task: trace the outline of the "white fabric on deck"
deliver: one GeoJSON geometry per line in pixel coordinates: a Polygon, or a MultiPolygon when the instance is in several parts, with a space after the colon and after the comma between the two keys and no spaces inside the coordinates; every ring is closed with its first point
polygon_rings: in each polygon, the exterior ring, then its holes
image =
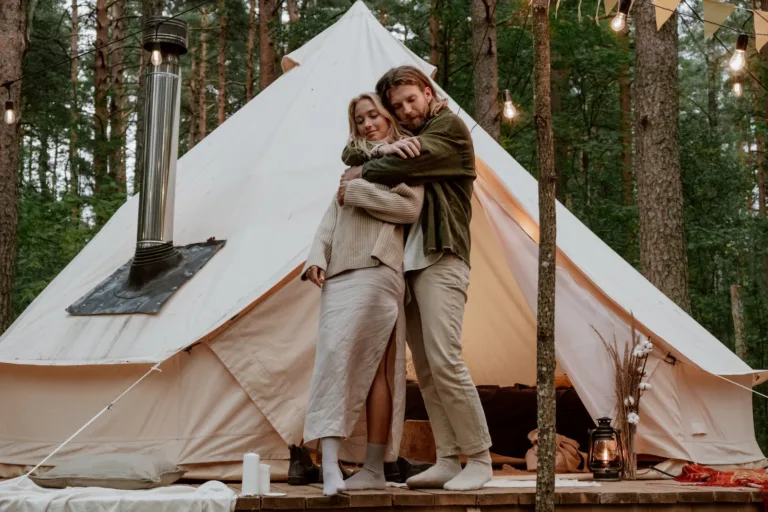
{"type": "Polygon", "coordinates": [[[199,487],[177,485],[153,489],[128,491],[94,487],[80,488],[52,489],[42,488],[28,478],[20,477],[11,480],[0,482],[0,509],[16,512],[143,512],[147,511],[158,512],[232,512],[236,506],[237,494],[221,482],[209,481],[199,487]]]}

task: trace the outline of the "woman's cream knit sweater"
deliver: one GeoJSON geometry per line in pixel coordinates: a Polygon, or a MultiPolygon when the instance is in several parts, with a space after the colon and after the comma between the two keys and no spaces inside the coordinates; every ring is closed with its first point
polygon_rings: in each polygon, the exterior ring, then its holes
{"type": "Polygon", "coordinates": [[[326,280],[344,271],[372,267],[382,263],[398,272],[402,272],[404,248],[403,225],[410,225],[419,218],[423,206],[424,191],[422,186],[412,187],[401,184],[391,188],[383,185],[373,184],[361,179],[349,181],[344,197],[344,206],[340,206],[334,197],[318,228],[302,274],[302,279],[306,279],[306,272],[313,264],[326,271],[326,280]]]}

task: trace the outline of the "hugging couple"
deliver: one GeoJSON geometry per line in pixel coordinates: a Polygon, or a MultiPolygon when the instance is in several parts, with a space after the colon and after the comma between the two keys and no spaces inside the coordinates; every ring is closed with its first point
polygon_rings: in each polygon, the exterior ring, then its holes
{"type": "Polygon", "coordinates": [[[346,166],[337,194],[322,219],[301,277],[322,288],[317,349],[304,433],[304,442],[321,441],[324,494],[331,495],[346,490],[383,489],[385,485],[384,463],[397,460],[404,420],[405,398],[405,332],[437,447],[437,464],[406,481],[410,488],[478,489],[492,478],[489,432],[479,397],[462,357],[461,335],[469,278],[471,200],[476,173],[473,147],[468,128],[435,93],[428,77],[415,67],[403,66],[389,70],[376,84],[376,93],[364,93],[349,102],[350,138],[341,156],[346,166]],[[356,427],[367,435],[364,467],[345,481],[338,463],[338,453],[345,443],[353,444],[356,427]],[[469,456],[463,471],[459,455],[469,456]]]}

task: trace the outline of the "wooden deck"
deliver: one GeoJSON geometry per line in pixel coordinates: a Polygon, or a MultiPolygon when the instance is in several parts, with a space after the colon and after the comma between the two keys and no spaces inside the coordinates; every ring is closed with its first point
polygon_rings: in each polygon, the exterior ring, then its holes
{"type": "MultiPolygon", "coordinates": [[[[274,482],[271,491],[286,493],[284,497],[239,497],[236,511],[274,510],[289,511],[306,510],[336,512],[340,509],[371,512],[375,509],[388,509],[403,512],[431,512],[438,509],[442,512],[496,512],[530,511],[534,510],[535,488],[496,488],[470,492],[453,492],[438,490],[416,491],[391,487],[384,491],[356,491],[329,497],[323,496],[321,485],[301,487],[274,482]]],[[[764,510],[762,494],[755,488],[717,488],[680,484],[670,480],[649,481],[649,480],[629,482],[606,482],[597,487],[558,487],[556,494],[557,508],[577,512],[641,511],[688,512],[758,512],[764,510]]],[[[238,486],[231,486],[239,493],[238,486]]]]}

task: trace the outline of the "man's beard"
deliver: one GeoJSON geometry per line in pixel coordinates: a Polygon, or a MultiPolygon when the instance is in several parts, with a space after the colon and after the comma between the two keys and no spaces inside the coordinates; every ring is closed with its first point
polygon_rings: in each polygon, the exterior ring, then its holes
{"type": "Polygon", "coordinates": [[[429,118],[429,109],[428,109],[418,117],[414,119],[401,120],[401,124],[408,129],[412,131],[417,130],[421,128],[425,125],[429,118]]]}

